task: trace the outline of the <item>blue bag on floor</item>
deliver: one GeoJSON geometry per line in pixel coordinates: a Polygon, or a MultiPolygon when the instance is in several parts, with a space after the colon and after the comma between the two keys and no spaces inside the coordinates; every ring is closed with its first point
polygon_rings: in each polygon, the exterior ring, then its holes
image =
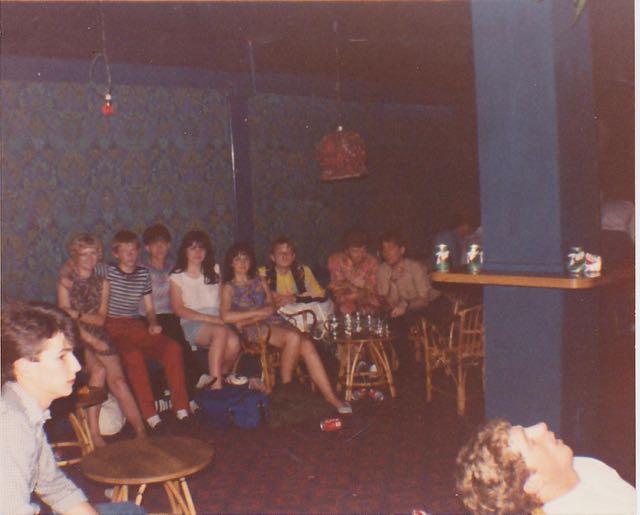
{"type": "Polygon", "coordinates": [[[268,398],[266,394],[252,390],[245,386],[234,386],[226,385],[222,390],[205,390],[198,395],[195,400],[202,409],[204,422],[210,427],[221,428],[233,425],[244,428],[255,428],[266,419],[268,408],[268,398]]]}

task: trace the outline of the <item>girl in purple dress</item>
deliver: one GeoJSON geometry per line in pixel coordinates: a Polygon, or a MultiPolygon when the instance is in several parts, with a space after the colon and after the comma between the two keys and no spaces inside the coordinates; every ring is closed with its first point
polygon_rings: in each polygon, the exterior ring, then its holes
{"type": "Polygon", "coordinates": [[[290,384],[299,359],[303,359],[312,379],[325,399],[342,414],[352,413],[350,405],[340,400],[333,391],[321,360],[312,342],[299,331],[276,313],[276,307],[266,282],[256,274],[256,266],[254,254],[246,244],[239,243],[232,246],[226,256],[223,270],[225,282],[222,291],[220,311],[223,320],[236,326],[250,338],[255,337],[257,330],[256,322],[265,322],[269,324],[271,332],[269,343],[281,349],[280,375],[282,384],[290,384]]]}
{"type": "MultiPolygon", "coordinates": [[[[139,437],[146,436],[145,426],[136,402],[125,378],[119,355],[111,338],[104,327],[106,317],[109,294],[109,282],[95,274],[94,269],[102,254],[101,242],[89,234],[82,233],[74,237],[68,245],[71,262],[71,275],[61,279],[58,284],[58,305],[63,309],[76,321],[84,349],[84,356],[89,375],[89,386],[95,388],[104,388],[105,383],[118,402],[123,413],[139,437]]],[[[99,418],[100,404],[88,408],[88,424],[94,446],[99,447],[107,445],[99,431],[99,418]]]]}

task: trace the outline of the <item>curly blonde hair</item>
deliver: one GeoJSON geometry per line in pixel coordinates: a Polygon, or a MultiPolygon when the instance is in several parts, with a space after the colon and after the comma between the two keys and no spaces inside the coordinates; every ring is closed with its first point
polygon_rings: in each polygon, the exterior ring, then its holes
{"type": "Polygon", "coordinates": [[[538,498],[525,492],[524,486],[530,474],[522,456],[509,448],[509,437],[512,426],[507,420],[495,419],[484,425],[459,452],[456,462],[457,468],[457,491],[466,508],[476,514],[521,515],[533,512],[543,504],[538,498]]]}
{"type": "Polygon", "coordinates": [[[99,239],[88,233],[79,233],[72,238],[67,245],[67,250],[70,257],[75,260],[82,250],[86,248],[95,248],[97,249],[99,260],[101,257],[103,248],[102,243],[99,239]]]}

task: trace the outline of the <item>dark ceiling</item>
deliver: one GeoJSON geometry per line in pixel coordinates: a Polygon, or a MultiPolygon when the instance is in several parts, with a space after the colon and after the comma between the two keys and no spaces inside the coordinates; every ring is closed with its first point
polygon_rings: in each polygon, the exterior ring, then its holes
{"type": "Polygon", "coordinates": [[[91,59],[102,50],[101,16],[104,16],[107,55],[112,63],[139,63],[201,68],[219,71],[249,73],[251,69],[249,43],[252,47],[256,74],[271,72],[336,80],[336,41],[340,51],[342,80],[371,81],[394,101],[449,104],[473,99],[473,74],[469,4],[465,1],[433,2],[435,1],[400,3],[383,2],[253,3],[242,2],[224,3],[185,2],[179,3],[83,2],[61,3],[1,2],[2,54],[54,58],[91,59]],[[337,38],[333,22],[337,22],[337,38]]]}
{"type": "MultiPolygon", "coordinates": [[[[371,82],[386,100],[426,104],[473,105],[474,95],[470,0],[445,0],[353,2],[107,2],[0,2],[1,54],[6,55],[89,60],[103,51],[101,18],[105,20],[106,52],[111,63],[137,63],[199,68],[218,71],[250,74],[252,55],[256,74],[275,73],[336,81],[336,41],[340,48],[342,81],[357,80],[371,82]],[[339,29],[336,37],[334,21],[339,29]]],[[[587,5],[591,27],[596,95],[617,86],[633,84],[633,0],[590,0],[587,5]]],[[[541,1],[574,1],[570,0],[536,0],[541,1]]]]}

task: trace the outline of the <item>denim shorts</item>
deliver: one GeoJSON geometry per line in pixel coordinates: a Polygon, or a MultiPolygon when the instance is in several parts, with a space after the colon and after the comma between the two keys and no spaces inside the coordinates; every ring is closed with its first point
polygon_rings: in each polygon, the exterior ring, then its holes
{"type": "MultiPolygon", "coordinates": [[[[193,320],[180,319],[181,326],[186,340],[190,344],[192,348],[196,346],[196,338],[200,329],[207,322],[193,320]]],[[[198,311],[204,314],[218,316],[219,314],[219,309],[209,308],[198,311]]]]}

